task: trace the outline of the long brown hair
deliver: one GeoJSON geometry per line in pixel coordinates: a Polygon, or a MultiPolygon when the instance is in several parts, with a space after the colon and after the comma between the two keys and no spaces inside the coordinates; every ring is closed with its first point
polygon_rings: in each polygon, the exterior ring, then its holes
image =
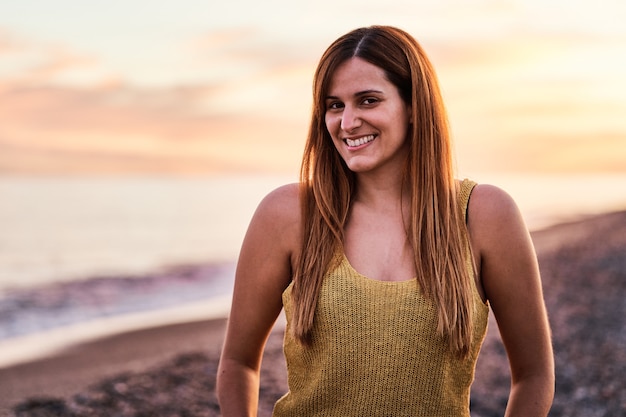
{"type": "Polygon", "coordinates": [[[472,336],[472,296],[471,277],[466,268],[466,233],[462,214],[457,205],[457,187],[454,179],[451,146],[447,119],[434,69],[419,44],[411,35],[397,28],[382,26],[373,26],[355,30],[337,39],[324,53],[315,72],[313,87],[313,111],[300,174],[300,191],[303,226],[303,239],[294,274],[292,293],[294,303],[292,328],[297,339],[306,344],[312,342],[312,331],[318,296],[324,275],[336,260],[337,249],[343,245],[343,232],[355,187],[355,175],[349,170],[335,148],[325,124],[325,99],[331,78],[338,66],[352,57],[358,57],[383,69],[389,81],[397,87],[402,98],[412,109],[409,137],[409,155],[402,180],[409,185],[411,212],[408,233],[413,249],[418,282],[423,292],[433,303],[437,312],[439,334],[447,340],[452,351],[463,357],[468,352],[472,336]]]}

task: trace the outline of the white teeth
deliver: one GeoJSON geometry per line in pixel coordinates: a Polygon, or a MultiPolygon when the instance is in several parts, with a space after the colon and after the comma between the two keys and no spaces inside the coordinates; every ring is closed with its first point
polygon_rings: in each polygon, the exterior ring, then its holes
{"type": "Polygon", "coordinates": [[[361,146],[374,140],[375,135],[370,135],[354,140],[350,139],[346,139],[346,142],[348,146],[353,147],[361,146]]]}

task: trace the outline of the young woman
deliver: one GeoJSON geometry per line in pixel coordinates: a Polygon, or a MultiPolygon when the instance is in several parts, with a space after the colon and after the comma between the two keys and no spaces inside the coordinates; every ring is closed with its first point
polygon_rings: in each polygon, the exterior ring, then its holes
{"type": "Polygon", "coordinates": [[[275,405],[274,416],[429,416],[469,416],[469,394],[478,353],[485,334],[489,307],[495,315],[510,363],[512,386],[505,416],[546,416],[553,398],[554,376],[550,336],[535,253],[523,220],[512,198],[496,187],[455,180],[446,115],[433,69],[421,47],[409,34],[396,28],[376,26],[354,30],[335,41],[322,56],[314,78],[314,107],[298,185],[287,185],[270,193],[259,205],[243,243],[237,269],[232,308],[218,374],[218,395],[224,417],[257,415],[260,361],[267,337],[282,307],[287,320],[284,349],[288,368],[289,392],[275,405]]]}

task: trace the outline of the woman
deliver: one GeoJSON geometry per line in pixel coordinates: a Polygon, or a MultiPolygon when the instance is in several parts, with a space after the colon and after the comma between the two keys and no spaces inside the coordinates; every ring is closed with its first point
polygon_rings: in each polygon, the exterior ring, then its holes
{"type": "Polygon", "coordinates": [[[298,185],[287,185],[272,192],[260,203],[246,234],[238,263],[232,308],[218,375],[218,395],[224,416],[256,416],[261,356],[270,331],[283,306],[287,317],[285,347],[290,391],[276,403],[273,416],[469,416],[469,394],[475,363],[486,330],[488,309],[494,312],[510,361],[512,384],[506,416],[545,416],[550,408],[554,386],[553,363],[549,331],[536,258],[528,233],[514,201],[498,188],[454,179],[447,121],[435,74],[420,45],[408,34],[396,28],[378,26],[354,30],[335,41],[322,56],[314,78],[314,107],[298,185]]]}

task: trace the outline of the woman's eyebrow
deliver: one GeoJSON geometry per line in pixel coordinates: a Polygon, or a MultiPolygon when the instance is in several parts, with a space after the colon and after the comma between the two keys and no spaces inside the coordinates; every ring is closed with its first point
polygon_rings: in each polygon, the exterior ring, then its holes
{"type": "Polygon", "coordinates": [[[356,97],[371,94],[383,94],[383,91],[372,89],[367,89],[369,90],[365,90],[355,93],[354,96],[356,97]]]}
{"type": "MultiPolygon", "coordinates": [[[[355,97],[360,97],[364,95],[373,94],[383,94],[383,91],[372,89],[367,89],[369,90],[365,90],[357,92],[352,95],[355,97]]],[[[339,97],[330,95],[329,95],[324,98],[327,100],[339,99],[339,97]]]]}

